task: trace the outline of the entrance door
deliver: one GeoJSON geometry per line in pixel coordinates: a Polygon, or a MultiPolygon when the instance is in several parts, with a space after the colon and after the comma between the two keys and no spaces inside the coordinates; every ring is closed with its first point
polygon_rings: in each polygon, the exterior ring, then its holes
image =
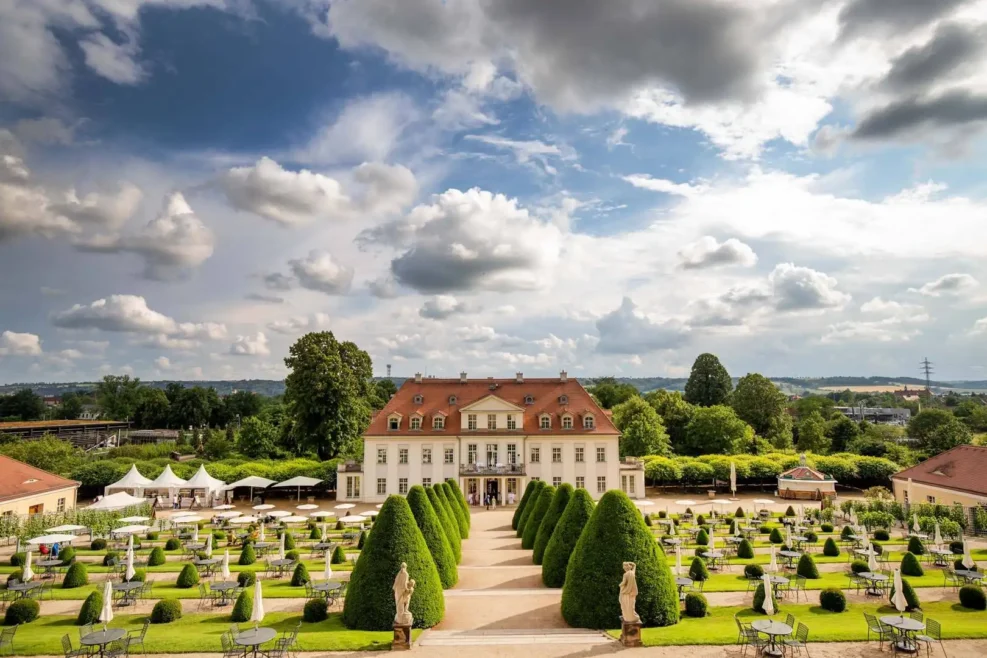
{"type": "Polygon", "coordinates": [[[492,478],[486,480],[486,493],[490,495],[499,500],[499,480],[492,478]]]}

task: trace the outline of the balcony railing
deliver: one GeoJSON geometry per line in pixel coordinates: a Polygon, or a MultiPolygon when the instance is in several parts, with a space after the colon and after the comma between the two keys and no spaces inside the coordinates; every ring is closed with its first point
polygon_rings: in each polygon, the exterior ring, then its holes
{"type": "Polygon", "coordinates": [[[502,464],[494,465],[472,464],[460,465],[460,476],[490,476],[495,475],[508,476],[525,475],[525,468],[524,464],[502,464]]]}
{"type": "Polygon", "coordinates": [[[351,461],[338,464],[337,472],[348,472],[359,473],[363,472],[363,466],[361,462],[353,462],[351,461]]]}

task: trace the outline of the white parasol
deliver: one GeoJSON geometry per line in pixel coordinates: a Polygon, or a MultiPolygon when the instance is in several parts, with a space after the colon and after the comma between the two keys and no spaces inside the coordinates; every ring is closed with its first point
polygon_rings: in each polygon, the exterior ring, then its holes
{"type": "Polygon", "coordinates": [[[65,533],[74,532],[86,529],[86,527],[81,525],[68,524],[46,529],[46,532],[53,533],[65,533]]]}
{"type": "Polygon", "coordinates": [[[768,572],[774,573],[778,571],[778,567],[776,551],[775,547],[772,545],[770,548],[770,562],[768,568],[768,572]]]}
{"type": "Polygon", "coordinates": [[[334,506],[335,509],[339,509],[346,510],[354,508],[357,505],[350,503],[344,503],[342,504],[338,504],[334,506]]]}
{"type": "Polygon", "coordinates": [[[676,545],[676,561],[675,572],[676,576],[681,576],[682,572],[682,562],[681,547],[676,545]]]}
{"type": "Polygon", "coordinates": [[[265,524],[261,522],[259,530],[259,541],[264,542],[265,540],[265,524]]]}
{"type": "Polygon", "coordinates": [[[654,505],[653,501],[651,501],[644,499],[640,499],[632,501],[635,506],[640,507],[648,507],[654,505]]]}
{"type": "Polygon", "coordinates": [[[197,524],[194,528],[193,535],[193,542],[197,543],[199,538],[199,528],[197,524]]]}
{"type": "Polygon", "coordinates": [[[213,550],[213,535],[209,534],[206,538],[205,547],[204,551],[207,559],[211,559],[213,550]]]}
{"type": "Polygon", "coordinates": [[[970,548],[968,540],[963,540],[963,551],[962,564],[966,569],[971,570],[975,567],[975,563],[972,557],[970,552],[970,548]]]}
{"type": "Polygon", "coordinates": [[[103,597],[103,605],[99,615],[98,620],[105,626],[112,621],[114,616],[112,606],[113,597],[112,594],[112,585],[109,579],[107,579],[104,584],[103,597]]]}
{"type": "Polygon", "coordinates": [[[182,515],[178,515],[171,518],[172,523],[176,525],[197,523],[205,519],[199,515],[195,514],[184,514],[182,515]]]}
{"type": "Polygon", "coordinates": [[[709,535],[709,539],[707,547],[707,551],[711,551],[715,550],[715,536],[712,531],[709,535]]]}
{"type": "Polygon", "coordinates": [[[763,605],[763,610],[766,615],[771,616],[775,614],[772,584],[770,574],[766,573],[762,576],[765,594],[763,605]]]}
{"type": "Polygon", "coordinates": [[[128,536],[128,540],[127,551],[133,552],[134,548],[133,533],[128,536]]]}
{"type": "Polygon", "coordinates": [[[77,538],[73,535],[63,534],[51,534],[47,535],[44,535],[30,539],[26,543],[30,545],[50,544],[70,542],[77,538]]]}
{"type": "Polygon", "coordinates": [[[23,567],[22,574],[21,578],[23,582],[29,582],[33,578],[34,574],[31,566],[32,562],[32,551],[27,551],[25,557],[25,562],[23,567]]]}
{"type": "Polygon", "coordinates": [[[120,528],[114,529],[112,532],[115,534],[132,534],[144,532],[150,529],[150,526],[144,525],[128,525],[120,528]]]}
{"type": "Polygon", "coordinates": [[[735,537],[740,537],[741,535],[740,523],[740,519],[735,519],[733,524],[734,528],[734,532],[733,533],[735,537]]]}
{"type": "Polygon", "coordinates": [[[125,581],[130,582],[134,577],[136,573],[133,565],[134,559],[134,552],[132,548],[129,548],[126,555],[126,560],[125,581]]]}
{"type": "Polygon", "coordinates": [[[240,525],[240,524],[244,525],[258,522],[259,521],[258,517],[254,516],[237,516],[237,517],[230,519],[230,523],[240,525]]]}
{"type": "Polygon", "coordinates": [[[874,547],[873,542],[868,542],[868,568],[871,573],[876,573],[879,569],[876,559],[876,551],[874,547]]]}
{"type": "Polygon", "coordinates": [[[786,525],[785,530],[785,546],[788,550],[792,548],[792,540],[791,527],[786,525]]]}
{"type": "Polygon", "coordinates": [[[259,576],[255,581],[252,612],[249,621],[254,623],[255,627],[264,620],[264,609],[262,595],[262,588],[259,576]]]}
{"type": "Polygon", "coordinates": [[[217,510],[230,510],[234,509],[235,506],[230,504],[222,504],[218,505],[214,505],[212,509],[217,510]]]}
{"type": "Polygon", "coordinates": [[[673,537],[676,536],[677,533],[675,521],[672,519],[668,519],[669,529],[668,534],[673,537]]]}
{"type": "Polygon", "coordinates": [[[291,516],[291,513],[286,511],[280,510],[276,510],[268,513],[267,516],[275,518],[279,518],[291,516]]]}
{"type": "Polygon", "coordinates": [[[903,590],[903,583],[900,569],[895,569],[894,574],[894,594],[892,598],[892,604],[899,613],[904,613],[907,607],[907,602],[903,590]]]}
{"type": "Polygon", "coordinates": [[[324,571],[325,579],[327,582],[332,578],[331,559],[330,552],[326,550],[325,555],[325,562],[324,571]]]}
{"type": "Polygon", "coordinates": [[[730,488],[733,496],[733,500],[736,500],[736,492],[737,488],[736,481],[736,469],[735,464],[732,460],[730,463],[730,488]]]}
{"type": "Polygon", "coordinates": [[[914,533],[920,533],[921,527],[918,520],[917,513],[913,513],[913,524],[912,529],[914,533]]]}
{"type": "Polygon", "coordinates": [[[285,534],[287,533],[282,533],[280,537],[279,552],[279,559],[285,560],[285,534]]]}
{"type": "Polygon", "coordinates": [[[142,523],[146,521],[150,520],[150,517],[144,516],[129,516],[117,520],[121,523],[142,523]]]}
{"type": "Polygon", "coordinates": [[[315,518],[321,518],[330,516],[334,516],[337,514],[333,511],[317,510],[309,513],[309,516],[315,518]]]}
{"type": "Polygon", "coordinates": [[[327,537],[327,524],[322,522],[321,527],[321,532],[320,541],[325,544],[327,537]]]}
{"type": "Polygon", "coordinates": [[[273,509],[275,506],[272,504],[260,504],[252,507],[253,510],[255,510],[259,511],[273,509]]]}
{"type": "Polygon", "coordinates": [[[282,523],[298,523],[307,522],[310,520],[306,517],[295,515],[290,515],[292,516],[287,516],[280,519],[282,523]]]}
{"type": "Polygon", "coordinates": [[[216,515],[217,517],[227,519],[231,519],[242,516],[242,513],[238,511],[225,511],[227,512],[222,512],[216,515]]]}
{"type": "Polygon", "coordinates": [[[934,535],[934,544],[939,547],[943,542],[941,534],[940,525],[937,518],[935,522],[934,535]]]}
{"type": "Polygon", "coordinates": [[[318,508],[318,505],[314,504],[308,503],[306,504],[298,505],[297,504],[296,509],[301,510],[314,510],[318,508]]]}
{"type": "Polygon", "coordinates": [[[383,504],[378,504],[374,506],[378,509],[381,509],[383,506],[383,504]]]}
{"type": "Polygon", "coordinates": [[[370,510],[361,513],[361,516],[372,518],[376,517],[381,512],[378,510],[370,510]]]}
{"type": "Polygon", "coordinates": [[[229,560],[230,558],[228,549],[226,549],[224,553],[221,569],[221,576],[224,581],[229,581],[231,578],[229,567],[229,560]]]}
{"type": "Polygon", "coordinates": [[[300,500],[300,491],[301,487],[312,487],[317,486],[322,483],[321,479],[304,476],[297,476],[285,481],[271,485],[274,488],[289,488],[293,486],[297,487],[297,493],[296,500],[300,500]]]}
{"type": "Polygon", "coordinates": [[[360,523],[366,520],[366,517],[359,515],[349,515],[341,518],[339,520],[344,523],[360,523]]]}

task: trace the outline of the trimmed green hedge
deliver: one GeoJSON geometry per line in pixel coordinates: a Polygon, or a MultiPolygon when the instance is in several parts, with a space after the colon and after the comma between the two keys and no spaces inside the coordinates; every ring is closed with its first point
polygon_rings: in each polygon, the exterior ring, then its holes
{"type": "Polygon", "coordinates": [[[295,587],[304,586],[306,583],[311,582],[311,578],[305,564],[300,562],[295,566],[291,580],[291,586],[295,587]]]}
{"type": "Polygon", "coordinates": [[[181,547],[181,542],[177,538],[173,537],[167,540],[164,547],[165,550],[170,551],[179,550],[181,547]]]}
{"type": "Polygon", "coordinates": [[[364,546],[368,533],[366,530],[361,531],[358,539],[357,548],[358,550],[362,550],[364,546]]]}
{"type": "Polygon", "coordinates": [[[10,566],[19,567],[23,567],[26,559],[26,552],[20,552],[16,553],[13,553],[9,559],[10,566]]]}
{"type": "Polygon", "coordinates": [[[796,514],[792,505],[788,506],[785,512],[785,516],[788,517],[792,517],[796,516],[796,514]]]}
{"type": "MultiPolygon", "coordinates": [[[[563,483],[557,488],[550,505],[543,518],[538,530],[533,547],[533,563],[540,566],[544,560],[544,553],[558,523],[568,504],[574,490],[571,484],[563,483]]],[[[649,521],[651,516],[645,516],[645,522],[649,521]]]]}
{"type": "Polygon", "coordinates": [[[900,564],[900,568],[902,575],[916,577],[920,577],[924,575],[924,570],[915,554],[907,551],[903,556],[900,564]]]}
{"type": "Polygon", "coordinates": [[[420,485],[414,485],[408,491],[407,500],[412,513],[418,526],[421,531],[437,569],[443,589],[450,588],[458,582],[458,571],[455,558],[448,539],[438,516],[429,499],[424,487],[420,485]]]}
{"type": "Polygon", "coordinates": [[[965,608],[976,610],[983,610],[987,609],[987,596],[981,588],[975,585],[965,585],[959,589],[959,604],[965,608]]]}
{"type": "Polygon", "coordinates": [[[40,610],[40,605],[37,600],[27,598],[23,598],[10,603],[6,610],[5,619],[5,625],[11,626],[29,623],[35,620],[39,616],[40,610]]]}
{"type": "Polygon", "coordinates": [[[529,480],[512,518],[512,529],[517,530],[518,525],[521,517],[532,492],[535,487],[536,481],[534,480],[529,480]]]}
{"type": "Polygon", "coordinates": [[[744,567],[744,573],[747,578],[762,578],[764,574],[764,570],[762,566],[757,564],[749,564],[744,567]]]}
{"type": "Polygon", "coordinates": [[[196,567],[192,564],[186,564],[183,568],[178,577],[176,583],[176,588],[187,589],[196,586],[199,582],[199,575],[196,567]]]}
{"type": "Polygon", "coordinates": [[[73,563],[76,557],[76,550],[70,546],[62,547],[58,554],[58,558],[61,562],[63,566],[67,566],[73,563]]]}
{"type": "Polygon", "coordinates": [[[252,589],[245,589],[238,597],[231,612],[231,621],[237,623],[248,622],[252,614],[253,602],[253,596],[252,589]]]}
{"type": "Polygon", "coordinates": [[[840,535],[842,540],[846,541],[850,536],[855,534],[854,530],[851,526],[847,525],[842,528],[840,535]]]}
{"type": "Polygon", "coordinates": [[[920,539],[917,537],[911,537],[908,542],[907,551],[915,555],[924,555],[926,552],[926,550],[920,539]]]}
{"type": "Polygon", "coordinates": [[[471,517],[470,510],[464,495],[455,479],[449,478],[444,482],[448,486],[452,494],[454,501],[457,502],[463,513],[463,517],[466,522],[467,532],[462,538],[468,538],[471,525],[471,517]]]}
{"type": "Polygon", "coordinates": [[[748,539],[744,539],[738,544],[737,551],[737,557],[741,559],[750,559],[754,558],[754,550],[752,545],[748,539]]]}
{"type": "Polygon", "coordinates": [[[695,543],[699,546],[707,546],[709,543],[709,535],[705,529],[700,529],[696,536],[695,543]]]}
{"type": "Polygon", "coordinates": [[[348,628],[362,630],[390,631],[393,627],[395,612],[393,585],[402,563],[406,563],[410,578],[417,582],[408,608],[414,619],[414,627],[429,628],[440,622],[445,613],[441,579],[424,538],[407,501],[403,496],[390,495],[382,507],[372,530],[352,572],[344,602],[342,620],[348,628]]]}
{"type": "Polygon", "coordinates": [[[72,589],[85,586],[89,584],[87,569],[84,563],[78,562],[70,566],[62,582],[62,587],[66,589],[72,589]]]}
{"type": "Polygon", "coordinates": [[[689,573],[690,578],[695,581],[705,581],[709,579],[710,575],[705,562],[701,557],[694,557],[690,566],[689,573]]]}
{"type": "Polygon", "coordinates": [[[699,618],[707,616],[708,603],[705,597],[701,593],[691,592],[686,595],[684,603],[684,610],[686,615],[690,617],[699,618]]]}
{"type": "Polygon", "coordinates": [[[556,490],[554,486],[547,485],[542,487],[536,500],[530,516],[528,517],[522,539],[521,548],[527,550],[533,549],[536,538],[542,521],[550,506],[556,490]]]}
{"type": "Polygon", "coordinates": [[[469,524],[465,513],[459,503],[450,486],[447,482],[436,483],[437,491],[442,497],[452,518],[456,523],[461,539],[466,539],[469,535],[469,524]]]}
{"type": "Polygon", "coordinates": [[[617,489],[604,494],[585,527],[571,556],[562,595],[562,617],[572,627],[602,629],[615,628],[620,616],[619,587],[624,574],[623,563],[635,562],[638,588],[636,610],[645,626],[666,626],[676,624],[679,618],[679,603],[676,584],[664,556],[658,551],[655,539],[644,523],[641,514],[626,495],[617,489]]]}
{"type": "Polygon", "coordinates": [[[797,575],[801,576],[808,579],[819,579],[820,577],[818,569],[811,555],[805,552],[800,558],[798,562],[796,571],[797,575]]]}
{"type": "Polygon", "coordinates": [[[101,590],[97,589],[89,594],[83,603],[77,616],[76,625],[93,624],[97,622],[103,606],[103,598],[101,590]]]}
{"type": "Polygon", "coordinates": [[[457,564],[461,561],[461,539],[456,522],[452,519],[441,497],[439,496],[434,487],[426,487],[426,494],[438,518],[447,538],[455,560],[457,564]]]}
{"type": "Polygon", "coordinates": [[[107,545],[107,541],[102,538],[96,538],[91,541],[90,546],[90,550],[94,551],[98,551],[105,550],[107,545]]]}
{"type": "Polygon", "coordinates": [[[887,530],[883,529],[876,529],[873,533],[874,541],[886,541],[890,540],[890,534],[887,530]]]}
{"type": "Polygon", "coordinates": [[[252,544],[247,544],[241,551],[238,560],[238,564],[241,566],[247,566],[256,563],[256,553],[252,544]]]}
{"type": "Polygon", "coordinates": [[[119,560],[120,556],[118,552],[114,551],[108,551],[104,555],[102,562],[102,566],[109,566],[112,560],[119,560]]]}
{"type": "MultiPolygon", "coordinates": [[[[903,591],[907,605],[906,610],[910,611],[922,608],[916,592],[907,579],[902,579],[903,591]]],[[[895,590],[893,584],[889,591],[889,601],[893,601],[895,590]]]]}
{"type": "Polygon", "coordinates": [[[850,564],[851,571],[855,574],[869,572],[870,570],[868,563],[864,561],[860,560],[855,560],[850,564]]]}
{"type": "Polygon", "coordinates": [[[177,599],[162,599],[155,604],[150,615],[150,620],[152,624],[164,624],[176,621],[182,617],[182,609],[181,602],[177,599]]]}
{"type": "Polygon", "coordinates": [[[291,550],[296,548],[296,542],[293,534],[289,531],[286,530],[279,533],[279,535],[284,534],[284,547],[286,551],[291,550]]]}
{"type": "Polygon", "coordinates": [[[308,623],[317,623],[328,619],[328,602],[321,597],[307,600],[303,608],[303,620],[308,623]]]}
{"type": "Polygon", "coordinates": [[[542,559],[542,581],[548,587],[562,587],[565,582],[567,568],[572,553],[585,526],[592,514],[594,503],[589,493],[584,489],[575,489],[546,546],[542,559]]]}
{"type": "Polygon", "coordinates": [[[239,586],[245,588],[253,585],[256,581],[256,572],[252,571],[240,571],[237,576],[237,582],[239,586]]]}
{"type": "Polygon", "coordinates": [[[776,527],[771,530],[769,537],[769,541],[773,544],[779,545],[784,543],[784,538],[779,528],[776,527]]]}
{"type": "Polygon", "coordinates": [[[148,559],[148,566],[159,566],[166,563],[166,556],[163,549],[160,547],[154,547],[150,553],[148,559]]]}
{"type": "Polygon", "coordinates": [[[535,483],[535,488],[532,492],[528,502],[525,506],[525,508],[521,515],[516,532],[517,538],[522,538],[527,521],[530,517],[540,494],[542,488],[546,486],[545,482],[538,479],[535,483]]]}
{"type": "Polygon", "coordinates": [[[835,557],[840,555],[840,549],[838,545],[833,537],[828,537],[824,544],[823,551],[823,555],[831,557],[835,557]]]}
{"type": "Polygon", "coordinates": [[[309,539],[316,541],[321,539],[321,533],[319,529],[313,526],[310,530],[309,535],[309,539]]]}
{"type": "MultiPolygon", "coordinates": [[[[762,614],[765,614],[763,607],[765,599],[766,599],[764,583],[762,581],[758,586],[754,594],[752,605],[753,610],[762,614]]],[[[780,611],[779,600],[774,588],[772,586],[772,594],[774,605],[775,615],[780,611]]]]}
{"type": "Polygon", "coordinates": [[[846,598],[844,594],[840,589],[834,588],[828,588],[821,591],[819,597],[820,607],[831,612],[840,613],[845,611],[847,606],[846,598]]]}

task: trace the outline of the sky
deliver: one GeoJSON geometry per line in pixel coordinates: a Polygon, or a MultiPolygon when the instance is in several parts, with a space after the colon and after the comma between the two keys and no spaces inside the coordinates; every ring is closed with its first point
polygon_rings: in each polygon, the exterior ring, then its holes
{"type": "Polygon", "coordinates": [[[919,360],[930,358],[940,379],[987,379],[987,0],[540,0],[6,0],[0,14],[0,381],[89,381],[111,373],[154,379],[282,379],[289,345],[307,331],[328,330],[370,352],[376,374],[456,376],[556,375],[685,376],[698,353],[714,352],[734,376],[918,375],[919,360]]]}

